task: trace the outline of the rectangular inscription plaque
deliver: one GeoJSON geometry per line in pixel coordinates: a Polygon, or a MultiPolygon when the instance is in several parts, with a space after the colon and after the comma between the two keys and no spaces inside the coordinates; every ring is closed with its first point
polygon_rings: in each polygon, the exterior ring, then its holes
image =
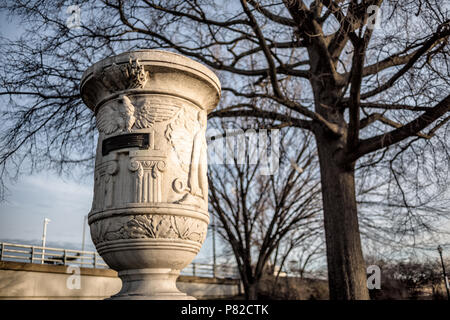
{"type": "Polygon", "coordinates": [[[125,134],[112,137],[103,140],[102,147],[102,155],[105,156],[110,152],[114,150],[125,148],[138,147],[141,149],[149,149],[149,133],[132,133],[130,134],[125,134]]]}

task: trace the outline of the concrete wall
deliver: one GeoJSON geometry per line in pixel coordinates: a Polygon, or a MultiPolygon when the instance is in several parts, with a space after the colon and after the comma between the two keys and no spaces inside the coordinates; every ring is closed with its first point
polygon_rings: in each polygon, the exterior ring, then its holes
{"type": "MultiPolygon", "coordinates": [[[[102,269],[80,268],[80,277],[76,277],[73,270],[67,266],[47,265],[1,261],[0,266],[0,299],[104,299],[118,292],[121,287],[121,281],[114,270],[102,269]]],[[[180,276],[177,283],[180,290],[199,299],[227,298],[239,294],[239,281],[227,279],[217,279],[186,276],[180,276]]]]}

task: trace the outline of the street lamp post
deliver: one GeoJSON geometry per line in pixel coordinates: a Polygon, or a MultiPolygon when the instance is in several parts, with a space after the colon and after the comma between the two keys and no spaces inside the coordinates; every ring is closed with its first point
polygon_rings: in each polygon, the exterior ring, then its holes
{"type": "Polygon", "coordinates": [[[213,276],[215,279],[216,275],[216,239],[215,232],[216,234],[215,218],[213,213],[212,216],[212,238],[213,256],[213,276]]]}
{"type": "Polygon", "coordinates": [[[440,255],[441,262],[442,266],[443,273],[445,286],[446,287],[447,297],[449,301],[450,299],[449,284],[448,279],[446,273],[445,266],[442,254],[443,250],[441,246],[439,245],[437,249],[440,255]]]}
{"type": "Polygon", "coordinates": [[[83,265],[83,261],[85,246],[85,235],[87,220],[88,219],[88,215],[85,215],[83,221],[82,241],[82,245],[81,252],[82,250],[81,257],[81,262],[83,265]]]}
{"type": "Polygon", "coordinates": [[[45,218],[44,221],[43,229],[42,244],[42,257],[41,264],[44,264],[45,254],[45,247],[46,241],[47,225],[51,220],[47,218],[45,218]]]}

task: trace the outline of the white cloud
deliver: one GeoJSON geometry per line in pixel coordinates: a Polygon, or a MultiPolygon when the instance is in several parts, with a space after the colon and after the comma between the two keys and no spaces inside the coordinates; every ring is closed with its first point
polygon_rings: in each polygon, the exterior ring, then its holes
{"type": "MultiPolygon", "coordinates": [[[[0,238],[19,239],[27,240],[40,239],[42,235],[42,228],[44,217],[52,219],[48,227],[47,240],[54,241],[81,243],[83,222],[84,216],[89,212],[92,199],[93,186],[63,179],[49,173],[43,173],[24,177],[15,184],[9,187],[11,195],[6,203],[0,203],[0,238]]],[[[88,233],[86,240],[91,239],[88,233]]]]}

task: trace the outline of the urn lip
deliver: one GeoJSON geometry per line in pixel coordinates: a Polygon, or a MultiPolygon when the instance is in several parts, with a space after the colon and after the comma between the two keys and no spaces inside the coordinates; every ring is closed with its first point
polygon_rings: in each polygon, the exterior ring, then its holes
{"type": "Polygon", "coordinates": [[[200,78],[207,82],[217,94],[217,102],[212,106],[207,107],[208,112],[212,110],[218,103],[221,93],[221,86],[220,81],[214,72],[203,64],[183,55],[169,51],[157,49],[140,49],[134,50],[126,51],[114,56],[110,56],[98,61],[89,67],[83,74],[80,83],[80,87],[81,97],[83,101],[90,109],[95,111],[96,104],[100,101],[94,102],[86,97],[86,86],[94,77],[95,73],[111,66],[126,64],[133,60],[138,60],[143,66],[161,66],[189,73],[198,78],[200,78]]]}

